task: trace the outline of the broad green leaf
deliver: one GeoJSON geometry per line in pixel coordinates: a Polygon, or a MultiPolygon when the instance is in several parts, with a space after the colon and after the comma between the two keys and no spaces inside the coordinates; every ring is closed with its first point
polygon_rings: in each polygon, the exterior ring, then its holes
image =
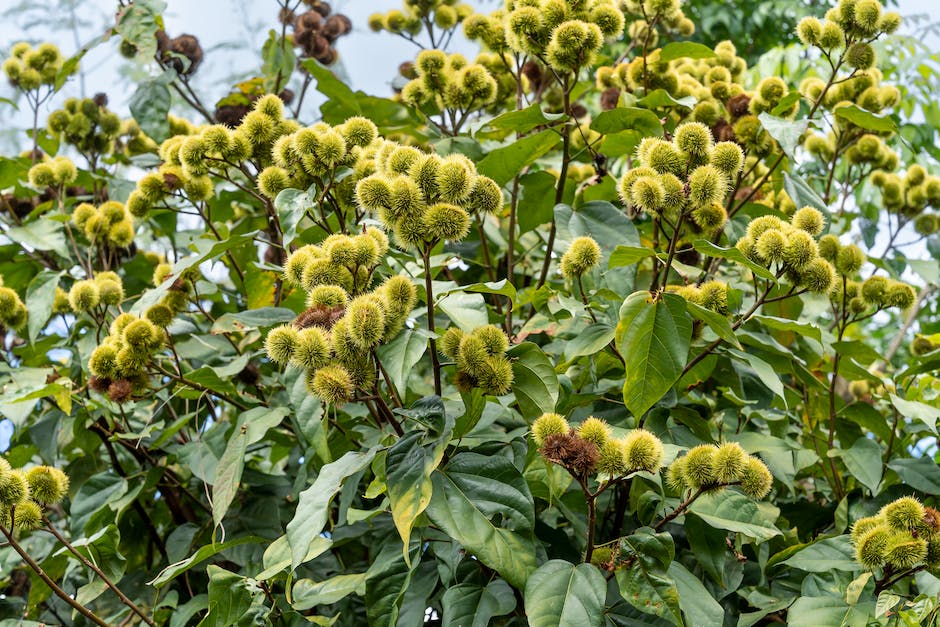
{"type": "Polygon", "coordinates": [[[570,241],[579,236],[590,236],[601,246],[601,266],[607,265],[611,252],[619,245],[640,246],[640,238],[635,226],[626,216],[623,211],[607,201],[592,201],[582,205],[575,210],[566,205],[556,206],[555,213],[559,238],[570,241]]]}
{"type": "Polygon", "coordinates": [[[854,572],[861,569],[854,557],[854,551],[848,536],[842,535],[835,537],[823,539],[806,546],[781,563],[808,572],[828,572],[832,570],[840,570],[854,572]]]}
{"type": "Polygon", "coordinates": [[[209,558],[230,548],[250,543],[264,543],[268,540],[253,536],[244,536],[233,540],[222,543],[203,546],[190,557],[166,567],[152,580],[148,584],[158,588],[174,579],[181,574],[209,558]]]}
{"type": "Polygon", "coordinates": [[[270,327],[280,324],[290,322],[296,318],[296,314],[293,310],[281,307],[265,307],[257,309],[252,309],[236,313],[227,313],[217,318],[211,329],[211,333],[224,333],[243,332],[270,327]]]}
{"type": "Polygon", "coordinates": [[[313,484],[299,495],[298,503],[294,517],[287,526],[287,538],[291,547],[292,561],[291,567],[294,571],[301,563],[314,539],[322,532],[328,519],[330,504],[334,496],[341,488],[345,479],[356,474],[368,466],[379,450],[378,446],[364,451],[350,451],[337,460],[322,467],[313,484]]]}
{"type": "Polygon", "coordinates": [[[560,136],[555,130],[544,130],[540,132],[512,142],[505,146],[490,151],[477,165],[477,169],[480,174],[490,177],[501,186],[505,185],[524,169],[550,150],[560,141],[560,136]]]}
{"type": "Polygon", "coordinates": [[[630,266],[647,257],[654,256],[655,252],[649,248],[641,246],[631,246],[617,245],[611,254],[608,263],[608,267],[611,268],[630,266]]]}
{"type": "Polygon", "coordinates": [[[524,342],[509,349],[508,354],[512,361],[513,380],[512,389],[521,414],[530,422],[547,412],[553,412],[558,401],[559,389],[558,379],[551,362],[537,345],[530,342],[524,342]]]}
{"type": "Polygon", "coordinates": [[[772,366],[762,359],[751,353],[732,349],[728,352],[745,363],[753,370],[763,383],[781,399],[786,405],[786,399],[784,387],[779,374],[772,366]]]}
{"type": "Polygon", "coordinates": [[[409,560],[408,551],[412,529],[415,521],[424,511],[430,501],[432,487],[430,478],[431,472],[437,468],[441,461],[449,436],[437,440],[426,445],[423,443],[424,431],[412,431],[399,439],[387,452],[385,465],[387,491],[391,507],[392,516],[402,540],[405,560],[409,560]]]}
{"type": "MultiPolygon", "coordinates": [[[[291,550],[286,535],[282,535],[269,545],[265,550],[263,556],[263,562],[264,570],[253,577],[260,581],[267,580],[283,572],[291,566],[291,550]]],[[[332,546],[332,541],[321,536],[317,536],[311,544],[308,552],[303,559],[304,563],[320,555],[332,546]]]]}
{"type": "Polygon", "coordinates": [[[555,204],[555,189],[557,182],[556,177],[550,173],[543,170],[529,172],[520,177],[520,196],[517,211],[518,232],[525,233],[534,229],[540,225],[550,222],[553,218],[553,211],[555,204]]]}
{"type": "Polygon", "coordinates": [[[640,528],[636,533],[621,539],[618,560],[629,561],[616,570],[615,577],[622,596],[628,603],[641,612],[662,618],[676,625],[682,625],[681,612],[679,604],[679,593],[675,582],[667,575],[667,571],[674,558],[675,548],[671,536],[667,533],[654,533],[650,528],[640,528]]]}
{"type": "Polygon", "coordinates": [[[917,458],[909,458],[895,459],[889,462],[888,467],[895,471],[906,485],[930,495],[940,495],[940,466],[929,457],[919,457],[917,458]]]}
{"type": "Polygon", "coordinates": [[[536,553],[531,533],[534,510],[531,496],[522,476],[507,459],[499,457],[488,457],[471,453],[462,453],[454,458],[444,469],[432,473],[432,498],[426,511],[428,516],[437,527],[460,544],[484,564],[496,570],[513,586],[523,588],[528,577],[536,567],[536,553]],[[515,531],[494,525],[491,519],[497,513],[521,530],[515,531]]]}
{"type": "Polygon", "coordinates": [[[491,137],[499,139],[504,138],[513,133],[518,134],[524,134],[539,126],[550,124],[564,117],[564,114],[545,113],[537,101],[521,110],[512,110],[501,114],[488,121],[476,135],[480,136],[491,137]]]}
{"type": "Polygon", "coordinates": [[[437,308],[450,318],[462,330],[467,333],[478,327],[486,325],[488,321],[488,311],[485,300],[481,294],[458,291],[446,295],[437,302],[437,308]]]}
{"type": "MultiPolygon", "coordinates": [[[[787,623],[789,627],[840,627],[844,626],[861,627],[868,624],[867,607],[849,606],[841,596],[802,596],[791,605],[787,612],[787,623]]],[[[875,605],[871,602],[871,611],[875,605]]]]}
{"type": "Polygon", "coordinates": [[[686,309],[692,317],[707,324],[710,329],[719,337],[726,342],[737,348],[741,349],[742,347],[733,330],[727,317],[691,302],[686,301],[686,309]]]}
{"type": "Polygon", "coordinates": [[[614,339],[615,333],[615,329],[606,323],[600,322],[590,324],[577,335],[569,340],[565,347],[565,359],[571,359],[586,355],[592,355],[598,353],[602,350],[614,339]]]}
{"type": "Polygon", "coordinates": [[[890,398],[892,403],[904,418],[909,419],[915,419],[923,422],[935,435],[937,432],[937,421],[940,420],[940,409],[918,401],[905,400],[894,394],[890,394],[890,398]]]}
{"type": "Polygon", "coordinates": [[[685,308],[685,300],[672,294],[663,294],[659,300],[653,300],[648,291],[639,291],[629,296],[620,308],[620,319],[616,328],[615,342],[620,353],[626,361],[626,376],[623,388],[624,402],[628,411],[638,418],[663,397],[678,380],[687,361],[692,329],[691,320],[685,308]]]}
{"type": "Polygon", "coordinates": [[[297,610],[307,610],[317,605],[330,605],[353,593],[361,595],[365,592],[365,587],[366,572],[357,574],[340,574],[320,582],[316,582],[310,579],[300,579],[294,585],[292,591],[292,607],[297,610]]]}
{"type": "Polygon", "coordinates": [[[314,208],[315,202],[308,191],[292,188],[288,188],[279,192],[274,201],[274,206],[278,214],[279,223],[282,230],[283,241],[285,245],[289,245],[297,236],[297,229],[308,209],[314,208]]]}
{"type": "Polygon", "coordinates": [[[723,248],[716,245],[707,240],[695,240],[692,247],[697,251],[712,257],[727,259],[739,264],[743,265],[760,277],[776,283],[777,279],[768,269],[752,261],[746,257],[737,248],[723,248]]]}
{"type": "Polygon", "coordinates": [[[726,489],[716,494],[706,494],[700,497],[690,506],[689,510],[713,527],[743,534],[755,538],[758,542],[762,542],[781,534],[780,530],[775,527],[772,520],[768,520],[760,509],[755,501],[738,492],[726,489]]]}
{"type": "Polygon", "coordinates": [[[128,106],[133,117],[139,125],[141,130],[156,141],[161,142],[169,137],[170,129],[167,115],[169,111],[172,100],[169,87],[173,80],[174,74],[170,71],[152,79],[139,83],[138,87],[131,99],[128,106]]]}
{"type": "Polygon", "coordinates": [[[687,109],[692,109],[695,105],[697,101],[694,96],[687,96],[676,99],[663,89],[656,89],[637,101],[637,104],[647,108],[654,108],[680,106],[687,109]]]}
{"type": "Polygon", "coordinates": [[[267,39],[262,47],[262,74],[264,78],[264,87],[266,92],[277,93],[290,82],[290,78],[296,64],[296,57],[293,45],[282,36],[275,29],[271,29],[267,39]]]}
{"type": "Polygon", "coordinates": [[[754,315],[749,319],[761,323],[766,327],[774,330],[790,332],[799,336],[810,337],[818,342],[822,342],[821,331],[818,325],[778,317],[763,315],[754,315]]]}
{"type": "Polygon", "coordinates": [[[247,585],[246,577],[214,565],[209,565],[206,570],[209,577],[208,589],[209,605],[209,611],[205,618],[200,622],[200,627],[226,627],[237,624],[247,619],[248,611],[252,604],[252,594],[247,585]]]}
{"type": "Polygon", "coordinates": [[[658,117],[651,110],[629,107],[618,107],[611,110],[601,112],[591,122],[591,129],[605,135],[620,132],[626,130],[634,130],[639,132],[642,137],[663,136],[663,126],[658,117]]]}
{"type": "Polygon", "coordinates": [[[822,211],[824,215],[828,215],[828,209],[825,202],[811,186],[801,177],[795,173],[783,172],[784,188],[787,193],[798,207],[807,206],[812,206],[822,211]]]}
{"type": "Polygon", "coordinates": [[[681,42],[671,42],[665,45],[660,51],[660,61],[666,62],[682,58],[703,59],[717,57],[716,53],[708,47],[699,43],[687,41],[681,42]]]}
{"type": "Polygon", "coordinates": [[[843,451],[842,457],[847,469],[859,482],[870,490],[873,495],[877,493],[878,486],[881,482],[883,469],[882,462],[882,450],[880,445],[873,440],[863,436],[856,440],[854,444],[847,450],[843,451]]]}
{"type": "Polygon", "coordinates": [[[27,328],[29,341],[34,342],[50,317],[52,312],[52,306],[61,273],[48,270],[43,270],[32,279],[27,288],[26,295],[26,306],[28,314],[27,328]]]}
{"type": "Polygon", "coordinates": [[[898,131],[897,125],[888,115],[879,115],[866,110],[854,104],[836,106],[834,112],[836,116],[848,121],[857,126],[866,130],[875,131],[881,133],[894,133],[898,131]]]}
{"type": "Polygon", "coordinates": [[[217,465],[215,479],[212,492],[212,507],[213,521],[216,526],[220,524],[237,492],[244,468],[245,456],[248,443],[247,439],[248,426],[244,424],[238,426],[228,440],[225,450],[217,465]]]}
{"type": "Polygon", "coordinates": [[[679,595],[679,606],[691,625],[723,625],[725,612],[723,607],[717,602],[702,582],[679,562],[673,561],[667,569],[667,574],[676,584],[679,595]]]}
{"type": "Polygon", "coordinates": [[[584,626],[601,626],[604,622],[604,610],[606,594],[606,583],[602,574],[594,565],[581,563],[576,566],[566,561],[554,559],[545,563],[529,576],[525,590],[525,607],[528,623],[533,627],[557,627],[573,625],[584,626]]]}
{"type": "Polygon", "coordinates": [[[516,608],[516,602],[512,589],[503,579],[496,579],[484,586],[467,583],[455,585],[447,589],[442,596],[442,627],[488,627],[492,618],[507,614],[516,608]]]}
{"type": "Polygon", "coordinates": [[[67,246],[63,228],[61,223],[43,217],[37,220],[7,229],[5,235],[14,242],[22,246],[26,246],[41,251],[52,251],[65,258],[70,257],[70,252],[67,246]]]}
{"type": "Polygon", "coordinates": [[[497,294],[508,297],[511,302],[515,301],[516,293],[515,287],[505,278],[499,281],[478,283],[463,287],[463,291],[474,293],[497,294]]]}
{"type": "Polygon", "coordinates": [[[429,332],[420,328],[409,329],[405,328],[392,341],[380,346],[376,351],[380,361],[398,391],[404,391],[409,376],[414,366],[420,362],[428,347],[429,332]]]}
{"type": "Polygon", "coordinates": [[[796,147],[800,144],[800,139],[807,130],[809,123],[809,119],[797,120],[789,120],[772,115],[766,112],[761,112],[758,117],[762,125],[769,135],[778,142],[786,155],[793,161],[796,147]]]}
{"type": "Polygon", "coordinates": [[[725,544],[727,534],[724,530],[715,529],[693,514],[685,516],[683,525],[687,539],[696,559],[705,572],[709,574],[714,581],[725,587],[725,565],[730,554],[725,544]]]}

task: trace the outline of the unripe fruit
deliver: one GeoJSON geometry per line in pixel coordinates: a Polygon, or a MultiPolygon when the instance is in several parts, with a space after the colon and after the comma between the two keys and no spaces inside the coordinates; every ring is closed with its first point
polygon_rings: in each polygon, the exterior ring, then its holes
{"type": "Polygon", "coordinates": [[[796,228],[806,232],[815,237],[821,233],[825,225],[825,220],[821,212],[816,208],[809,206],[804,206],[795,212],[791,220],[791,224],[796,228]]]}
{"type": "Polygon", "coordinates": [[[69,292],[69,302],[73,310],[77,312],[85,312],[97,306],[99,302],[99,291],[97,286],[94,281],[88,280],[85,280],[74,283],[69,292]]]}
{"type": "Polygon", "coordinates": [[[610,429],[606,422],[593,416],[588,418],[578,426],[577,432],[578,436],[587,441],[591,442],[601,450],[611,437],[610,429]]]}
{"type": "Polygon", "coordinates": [[[327,404],[336,406],[341,405],[351,400],[355,391],[355,387],[348,371],[341,366],[333,364],[318,369],[309,381],[309,387],[311,392],[327,404]]]}
{"type": "Polygon", "coordinates": [[[597,265],[600,259],[600,248],[596,241],[587,235],[575,239],[562,257],[560,264],[561,273],[567,278],[572,279],[583,275],[597,265]]]}
{"type": "Polygon", "coordinates": [[[46,466],[38,466],[27,471],[26,476],[31,496],[36,502],[47,504],[54,504],[60,502],[68,492],[69,480],[66,474],[57,468],[46,466]]]}
{"type": "Polygon", "coordinates": [[[568,434],[570,427],[568,423],[561,415],[553,413],[545,413],[533,422],[531,432],[532,438],[537,447],[541,447],[547,438],[552,435],[568,434]]]}
{"type": "Polygon", "coordinates": [[[714,463],[714,456],[717,449],[711,445],[700,445],[690,449],[684,457],[683,468],[682,467],[684,483],[694,489],[714,484],[716,480],[716,471],[714,463]]]}
{"type": "Polygon", "coordinates": [[[768,494],[772,486],[773,480],[772,475],[764,463],[756,457],[749,457],[746,465],[741,474],[741,488],[743,492],[752,498],[757,499],[762,499],[768,494]]]}
{"type": "Polygon", "coordinates": [[[748,455],[738,443],[734,442],[727,442],[720,445],[715,453],[714,459],[714,463],[716,471],[716,478],[719,483],[733,483],[740,480],[748,461],[748,455]]]}
{"type": "Polygon", "coordinates": [[[290,325],[283,325],[270,331],[267,336],[265,343],[265,349],[270,359],[275,363],[281,365],[285,365],[290,362],[299,341],[299,333],[297,329],[290,325]]]}
{"type": "Polygon", "coordinates": [[[643,471],[653,473],[658,472],[662,462],[663,454],[663,446],[661,441],[651,433],[643,429],[634,429],[628,433],[623,442],[623,447],[625,462],[630,472],[637,471],[643,471]]]}

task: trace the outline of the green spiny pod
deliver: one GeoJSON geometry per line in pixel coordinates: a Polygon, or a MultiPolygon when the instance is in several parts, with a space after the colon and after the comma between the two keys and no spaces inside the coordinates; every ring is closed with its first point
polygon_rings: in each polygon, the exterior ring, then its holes
{"type": "Polygon", "coordinates": [[[498,327],[494,325],[486,325],[473,330],[473,335],[481,341],[486,351],[489,355],[503,355],[509,347],[509,340],[505,333],[498,327]]]}
{"type": "Polygon", "coordinates": [[[707,233],[715,233],[724,226],[728,219],[727,211],[724,205],[718,202],[714,202],[709,204],[696,206],[691,213],[691,217],[692,221],[698,228],[707,233]]]}
{"type": "Polygon", "coordinates": [[[291,365],[308,370],[315,370],[326,365],[331,355],[331,348],[327,336],[319,326],[311,326],[298,331],[296,344],[290,358],[291,365]]]}
{"type": "Polygon", "coordinates": [[[726,484],[737,482],[741,477],[747,464],[748,456],[742,447],[736,442],[725,442],[719,446],[715,454],[714,460],[716,471],[716,477],[719,483],[726,484]]]}
{"type": "Polygon", "coordinates": [[[630,472],[637,471],[644,471],[652,473],[658,472],[662,462],[663,454],[663,444],[655,435],[643,429],[633,429],[626,437],[623,442],[623,448],[625,461],[630,472]]]}
{"type": "Polygon", "coordinates": [[[611,432],[609,426],[604,420],[591,416],[585,420],[578,426],[577,431],[578,436],[594,444],[602,451],[605,445],[611,437],[611,432]]]}
{"type": "Polygon", "coordinates": [[[482,176],[476,176],[473,180],[470,194],[466,201],[466,207],[468,211],[477,214],[490,214],[495,213],[503,208],[503,198],[502,191],[498,184],[488,177],[482,176]]]}
{"type": "Polygon", "coordinates": [[[479,338],[471,334],[463,337],[459,344],[456,362],[458,369],[470,374],[477,379],[479,374],[483,371],[485,360],[489,356],[483,343],[479,338]]]}
{"type": "Polygon", "coordinates": [[[335,285],[318,285],[309,292],[306,303],[308,308],[344,308],[348,301],[348,293],[342,288],[335,285]]]}
{"type": "Polygon", "coordinates": [[[419,217],[425,206],[425,199],[417,184],[411,178],[400,176],[392,180],[390,188],[391,192],[389,203],[380,214],[381,219],[391,226],[400,221],[407,218],[415,219],[419,217]]]}
{"type": "Polygon", "coordinates": [[[892,281],[886,291],[885,298],[885,303],[887,306],[896,307],[903,310],[910,308],[914,303],[916,296],[913,287],[900,282],[892,281]]]}
{"type": "Polygon", "coordinates": [[[437,203],[427,208],[422,221],[423,226],[426,232],[426,241],[460,241],[468,234],[470,225],[470,218],[466,211],[457,205],[445,203],[437,203]]]}
{"type": "Polygon", "coordinates": [[[536,446],[541,447],[547,438],[552,435],[556,435],[567,434],[570,430],[570,426],[563,416],[555,413],[544,413],[533,422],[531,432],[532,438],[536,446]]]}
{"type": "Polygon", "coordinates": [[[714,463],[714,458],[716,447],[712,445],[700,445],[690,449],[684,457],[683,470],[683,476],[685,484],[694,489],[712,485],[716,483],[716,469],[714,463]]]}
{"type": "Polygon", "coordinates": [[[795,212],[791,220],[791,224],[796,228],[806,232],[815,237],[820,235],[825,225],[825,220],[821,212],[814,207],[808,206],[804,206],[795,212]]]}
{"type": "Polygon", "coordinates": [[[666,475],[666,481],[670,488],[677,492],[683,492],[688,486],[685,480],[685,456],[675,459],[668,467],[666,475]]]}
{"type": "Polygon", "coordinates": [[[850,244],[841,248],[838,253],[835,264],[836,268],[840,274],[847,276],[853,276],[858,272],[866,260],[866,256],[858,246],[850,244]]]}
{"type": "Polygon", "coordinates": [[[31,496],[35,501],[45,504],[55,504],[61,501],[68,492],[69,482],[68,476],[62,471],[56,468],[48,466],[38,466],[27,471],[26,478],[31,496]]]}
{"type": "Polygon", "coordinates": [[[352,399],[355,389],[352,379],[348,371],[340,365],[332,364],[319,369],[308,379],[310,391],[328,405],[337,406],[344,404],[352,399]]]}
{"type": "Polygon", "coordinates": [[[699,166],[689,175],[689,198],[692,205],[697,207],[715,204],[721,204],[727,191],[727,179],[723,173],[715,167],[709,164],[699,166]]]}
{"type": "Polygon", "coordinates": [[[370,226],[365,229],[364,233],[375,241],[377,250],[376,255],[376,260],[378,261],[385,257],[389,250],[389,239],[383,230],[370,226]]]}
{"type": "Polygon", "coordinates": [[[755,457],[749,457],[740,479],[742,491],[750,497],[756,499],[762,499],[768,494],[772,486],[773,479],[772,475],[764,463],[759,459],[755,457]]]}
{"type": "Polygon", "coordinates": [[[750,221],[747,227],[746,234],[755,244],[766,231],[773,230],[783,231],[786,227],[784,222],[775,216],[766,215],[756,218],[750,221]]]}
{"type": "Polygon", "coordinates": [[[836,279],[836,272],[832,265],[826,260],[821,258],[817,258],[812,261],[800,271],[799,280],[799,284],[812,292],[820,294],[828,293],[836,279]]]}
{"type": "Polygon", "coordinates": [[[642,176],[634,181],[630,187],[629,198],[630,204],[648,213],[657,213],[663,205],[665,200],[665,190],[662,184],[657,177],[651,176],[642,176]]]}
{"type": "Polygon", "coordinates": [[[463,331],[458,327],[450,327],[444,333],[438,341],[438,347],[443,356],[453,361],[457,359],[460,343],[464,336],[463,331]]]}
{"type": "Polygon", "coordinates": [[[852,525],[850,534],[853,544],[857,545],[862,537],[871,530],[884,524],[884,520],[879,516],[870,516],[856,520],[852,525]]]}
{"type": "Polygon", "coordinates": [[[15,518],[14,520],[16,528],[22,531],[29,531],[37,529],[41,527],[43,523],[42,518],[42,511],[39,505],[32,501],[27,500],[16,505],[14,511],[15,518]]]}
{"type": "Polygon", "coordinates": [[[908,531],[916,529],[923,524],[924,517],[926,512],[920,501],[912,497],[903,497],[884,506],[878,515],[883,518],[888,526],[895,530],[904,531],[908,531]]]}
{"type": "Polygon", "coordinates": [[[927,543],[924,538],[914,537],[908,532],[893,532],[888,538],[885,557],[886,562],[890,564],[899,571],[908,570],[924,562],[927,556],[927,543]]]}
{"type": "Polygon", "coordinates": [[[474,180],[475,170],[472,162],[464,156],[456,153],[442,159],[437,171],[435,178],[439,200],[445,203],[461,203],[467,199],[471,193],[474,180]]]}
{"type": "Polygon", "coordinates": [[[356,185],[355,196],[357,202],[362,208],[373,211],[389,207],[392,201],[392,191],[391,182],[386,176],[378,174],[374,174],[358,181],[356,185]]]}
{"type": "Polygon", "coordinates": [[[482,366],[474,375],[478,379],[478,383],[484,393],[499,396],[506,394],[510,391],[514,378],[511,364],[508,359],[503,356],[497,355],[484,358],[482,366]]]}
{"type": "Polygon", "coordinates": [[[597,468],[599,473],[610,475],[612,477],[618,477],[628,473],[629,469],[627,465],[624,450],[623,441],[609,438],[599,447],[599,454],[597,468]]]}
{"type": "Polygon", "coordinates": [[[275,363],[282,365],[288,364],[291,360],[297,347],[299,340],[299,333],[297,329],[291,325],[282,325],[271,330],[266,337],[265,346],[265,350],[269,358],[275,363]]]}
{"type": "Polygon", "coordinates": [[[787,239],[783,232],[777,229],[768,229],[762,233],[757,239],[754,245],[754,249],[759,258],[768,266],[777,263],[783,262],[787,245],[787,239]]]}
{"type": "Polygon", "coordinates": [[[710,163],[721,172],[727,176],[732,177],[736,175],[742,170],[744,163],[744,154],[742,148],[735,142],[723,141],[715,144],[710,157],[710,163]]]}
{"type": "Polygon", "coordinates": [[[284,277],[289,283],[299,286],[303,285],[303,277],[306,267],[315,259],[322,257],[322,253],[318,247],[309,245],[297,249],[288,256],[284,265],[284,277]]]}
{"type": "Polygon", "coordinates": [[[856,549],[855,553],[856,561],[869,570],[875,570],[883,567],[886,562],[888,544],[891,534],[889,530],[883,526],[879,525],[872,528],[860,535],[856,545],[856,549]]]}
{"type": "Polygon", "coordinates": [[[124,300],[125,293],[121,282],[113,280],[103,280],[99,277],[96,277],[95,282],[99,292],[99,298],[101,303],[107,306],[118,305],[124,300]]]}
{"type": "Polygon", "coordinates": [[[16,506],[30,498],[29,485],[24,473],[18,470],[12,470],[5,474],[4,481],[0,482],[0,505],[7,508],[16,506]]]}
{"type": "Polygon", "coordinates": [[[360,297],[350,303],[345,316],[348,321],[348,328],[350,336],[354,343],[363,350],[370,350],[379,344],[385,331],[385,314],[382,308],[375,302],[368,298],[360,297]]]}
{"type": "Polygon", "coordinates": [[[588,236],[581,236],[572,241],[571,245],[561,258],[560,269],[564,277],[571,279],[582,276],[596,266],[599,262],[601,254],[600,247],[594,239],[588,236]]]}
{"type": "Polygon", "coordinates": [[[688,157],[691,164],[706,163],[713,147],[713,138],[710,129],[702,123],[690,122],[678,126],[675,131],[674,142],[677,148],[688,157]]]}
{"type": "Polygon", "coordinates": [[[172,308],[166,304],[162,303],[158,303],[148,308],[145,313],[145,318],[158,327],[165,328],[171,324],[175,315],[172,308]]]}
{"type": "Polygon", "coordinates": [[[817,245],[813,237],[804,231],[795,230],[789,233],[787,240],[787,245],[784,251],[784,262],[793,269],[800,270],[810,263],[814,259],[819,258],[817,245]]]}
{"type": "Polygon", "coordinates": [[[117,355],[118,351],[113,344],[106,341],[94,349],[91,354],[89,360],[89,371],[94,375],[101,378],[108,379],[116,378],[117,370],[117,355]]]}
{"type": "Polygon", "coordinates": [[[100,300],[98,287],[92,279],[75,282],[69,292],[69,302],[72,309],[77,312],[85,312],[97,306],[100,300]]]}
{"type": "Polygon", "coordinates": [[[375,124],[370,120],[364,117],[356,116],[347,119],[338,129],[345,139],[350,149],[354,146],[364,147],[372,143],[378,136],[378,130],[375,124]]]}

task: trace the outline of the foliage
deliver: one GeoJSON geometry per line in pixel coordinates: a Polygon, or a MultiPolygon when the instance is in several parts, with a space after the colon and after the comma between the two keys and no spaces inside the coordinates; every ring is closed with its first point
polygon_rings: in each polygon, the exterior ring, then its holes
{"type": "Polygon", "coordinates": [[[22,154],[0,158],[1,415],[14,428],[0,470],[4,618],[61,624],[750,625],[939,624],[940,552],[938,246],[940,187],[934,159],[935,105],[916,83],[918,45],[895,34],[901,19],[874,0],[849,0],[791,15],[799,53],[770,28],[746,51],[724,37],[700,1],[513,0],[486,14],[452,0],[413,0],[368,20],[377,36],[400,36],[421,47],[401,68],[392,99],[354,91],[329,70],[353,25],[323,2],[282,2],[254,76],[208,107],[190,82],[205,54],[194,36],[165,34],[160,0],[121,2],[111,38],[150,77],[138,84],[128,120],[109,108],[107,97],[56,100],[85,51],[66,59],[53,44],[14,46],[3,71],[36,118],[22,154]],[[473,61],[446,49],[460,32],[484,49],[473,61]],[[301,107],[310,88],[326,96],[314,121],[301,107]]]}

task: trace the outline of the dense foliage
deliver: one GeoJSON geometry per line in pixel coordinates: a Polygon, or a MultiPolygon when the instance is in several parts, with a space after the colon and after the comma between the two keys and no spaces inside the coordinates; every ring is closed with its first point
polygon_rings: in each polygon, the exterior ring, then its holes
{"type": "Polygon", "coordinates": [[[257,76],[208,106],[192,82],[205,55],[197,36],[163,32],[162,0],[120,1],[114,26],[92,45],[112,45],[151,77],[137,85],[127,120],[109,108],[108,97],[59,99],[85,51],[67,59],[52,43],[12,45],[2,71],[33,120],[21,154],[0,158],[0,385],[0,413],[14,428],[0,465],[0,562],[5,588],[0,613],[10,624],[317,625],[923,625],[940,623],[940,469],[938,465],[940,186],[933,159],[935,105],[909,76],[930,71],[912,61],[896,15],[874,0],[848,0],[797,21],[813,4],[779,2],[796,33],[766,32],[753,45],[799,45],[797,55],[716,40],[715,10],[696,0],[687,16],[678,0],[508,0],[490,13],[450,0],[411,0],[358,26],[416,43],[389,99],[352,90],[331,71],[354,24],[319,0],[281,0],[257,76]],[[447,49],[455,35],[482,47],[474,60],[447,49]],[[308,93],[326,97],[313,113],[308,93]]]}

